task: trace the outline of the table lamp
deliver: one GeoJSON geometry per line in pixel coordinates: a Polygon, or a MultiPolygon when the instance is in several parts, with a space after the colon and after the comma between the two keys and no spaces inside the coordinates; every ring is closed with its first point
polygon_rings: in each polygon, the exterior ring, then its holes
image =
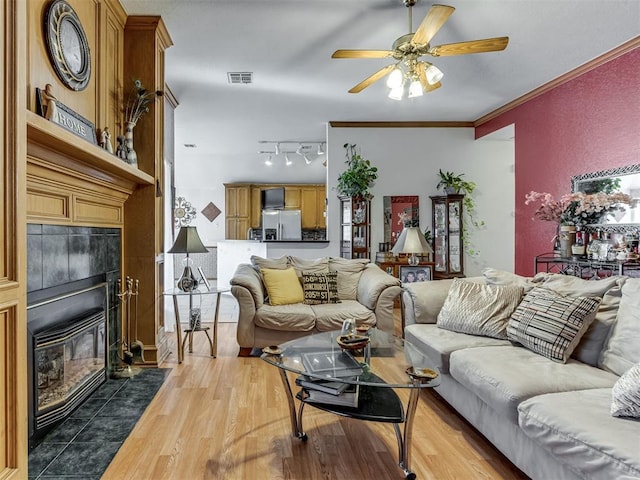
{"type": "Polygon", "coordinates": [[[187,292],[194,290],[197,286],[198,282],[192,271],[192,261],[189,257],[189,253],[208,253],[207,249],[203,244],[197,232],[196,227],[192,226],[182,226],[172,247],[167,253],[186,253],[185,266],[183,273],[178,281],[177,286],[180,290],[187,292]]]}
{"type": "Polygon", "coordinates": [[[392,254],[406,253],[411,254],[408,260],[409,265],[415,266],[419,264],[419,259],[415,254],[433,253],[433,250],[426,240],[423,234],[418,227],[405,227],[401,233],[392,250],[392,254]]]}

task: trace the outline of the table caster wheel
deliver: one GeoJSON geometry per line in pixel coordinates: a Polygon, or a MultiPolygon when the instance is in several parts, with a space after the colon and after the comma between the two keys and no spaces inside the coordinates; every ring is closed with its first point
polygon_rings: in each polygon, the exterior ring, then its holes
{"type": "Polygon", "coordinates": [[[415,480],[416,478],[416,474],[412,472],[409,473],[405,475],[405,477],[408,480],[415,480]]]}
{"type": "Polygon", "coordinates": [[[304,433],[300,438],[301,441],[306,442],[308,439],[308,437],[306,433],[304,433]]]}

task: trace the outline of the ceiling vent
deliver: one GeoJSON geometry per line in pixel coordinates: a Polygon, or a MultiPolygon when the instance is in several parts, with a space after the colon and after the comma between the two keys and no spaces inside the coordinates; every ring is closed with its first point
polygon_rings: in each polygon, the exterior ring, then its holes
{"type": "Polygon", "coordinates": [[[227,72],[228,80],[228,84],[249,84],[253,83],[253,72],[227,72]]]}

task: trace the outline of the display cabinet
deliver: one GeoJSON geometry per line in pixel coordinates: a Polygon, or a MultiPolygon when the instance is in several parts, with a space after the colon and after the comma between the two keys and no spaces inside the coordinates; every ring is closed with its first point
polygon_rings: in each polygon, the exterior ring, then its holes
{"type": "Polygon", "coordinates": [[[458,194],[431,197],[432,203],[432,225],[434,256],[434,278],[438,279],[458,277],[464,277],[463,240],[463,203],[464,195],[458,194]]]}
{"type": "Polygon", "coordinates": [[[340,255],[344,258],[371,258],[370,241],[370,200],[363,197],[346,197],[340,196],[341,222],[341,234],[340,255]]]}

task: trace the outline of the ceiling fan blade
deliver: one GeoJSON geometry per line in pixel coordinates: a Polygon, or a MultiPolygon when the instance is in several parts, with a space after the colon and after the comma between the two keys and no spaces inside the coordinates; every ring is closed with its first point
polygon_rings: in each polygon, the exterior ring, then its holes
{"type": "Polygon", "coordinates": [[[386,75],[395,67],[395,64],[391,64],[385,67],[384,67],[367,78],[349,90],[349,93],[358,93],[370,85],[386,75]]]}
{"type": "Polygon", "coordinates": [[[455,8],[449,6],[434,4],[429,11],[416,31],[411,41],[414,44],[424,44],[429,43],[434,36],[444,24],[455,10],[455,8]]]}
{"type": "Polygon", "coordinates": [[[391,56],[394,52],[387,50],[351,50],[345,49],[343,50],[337,50],[332,54],[332,58],[385,58],[391,56]]]}
{"type": "Polygon", "coordinates": [[[420,81],[424,92],[426,93],[434,90],[441,87],[441,83],[439,80],[436,84],[431,84],[427,81],[426,74],[426,64],[423,62],[419,62],[416,67],[418,75],[420,81]]]}
{"type": "Polygon", "coordinates": [[[488,52],[499,51],[503,50],[508,46],[509,37],[496,37],[494,38],[447,44],[436,46],[429,49],[427,53],[433,56],[448,56],[468,54],[488,52]]]}

